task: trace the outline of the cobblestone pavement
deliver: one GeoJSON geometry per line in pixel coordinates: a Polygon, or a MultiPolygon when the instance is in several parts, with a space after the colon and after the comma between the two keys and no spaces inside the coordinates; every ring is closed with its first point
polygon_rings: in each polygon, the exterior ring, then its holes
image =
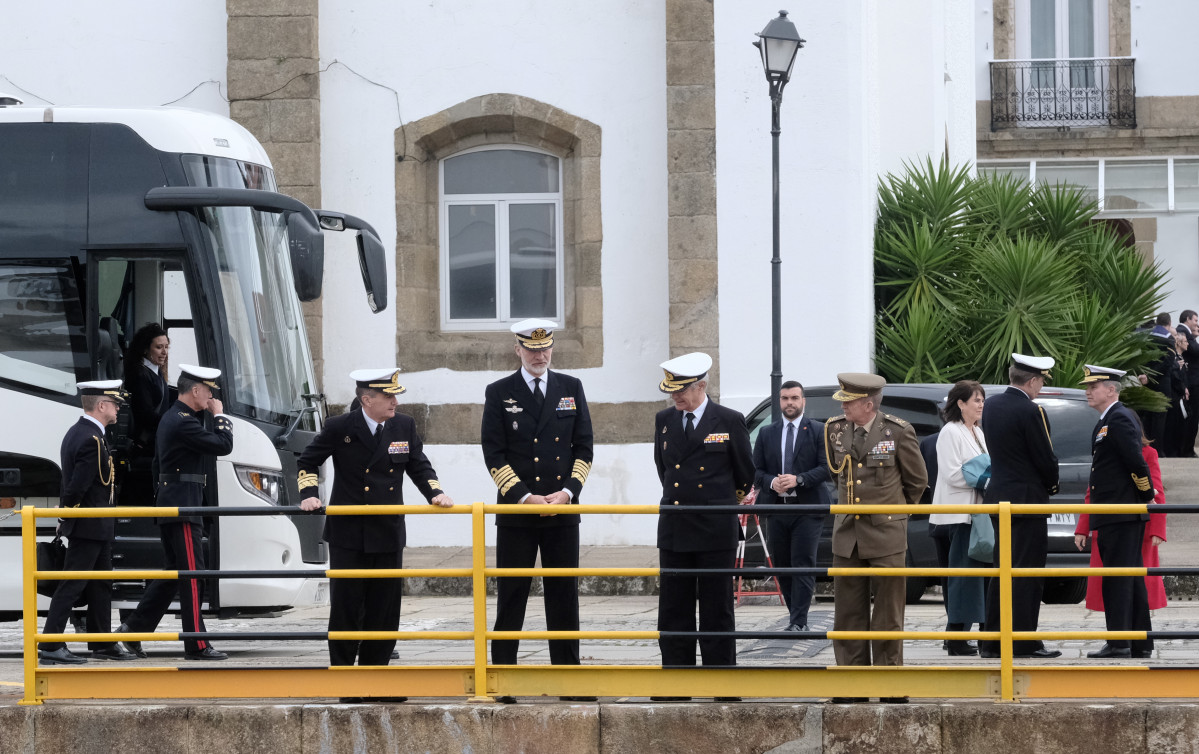
{"type": "MultiPolygon", "coordinates": [[[[230,654],[230,660],[218,666],[324,666],[328,659],[324,641],[220,641],[216,646],[230,654]]],[[[738,663],[749,666],[776,665],[833,666],[832,646],[825,640],[801,640],[802,635],[780,633],[779,639],[738,641],[738,663]]],[[[657,616],[657,597],[581,597],[582,628],[600,630],[654,630],[657,616]]],[[[459,597],[405,597],[401,630],[470,631],[472,623],[471,600],[459,597]]],[[[209,631],[290,632],[326,630],[326,609],[295,610],[275,618],[208,620],[209,631]]],[[[655,640],[584,640],[581,653],[585,664],[658,664],[661,660],[655,640]]],[[[467,641],[401,641],[399,665],[470,664],[473,660],[472,644],[467,641]]],[[[14,703],[22,692],[21,623],[0,623],[0,703],[14,703]]],[[[745,600],[736,610],[738,631],[781,631],[786,626],[786,613],[775,598],[756,597],[745,600]]],[[[1041,628],[1045,630],[1104,630],[1103,616],[1076,605],[1042,606],[1041,628]]],[[[938,641],[923,640],[905,642],[905,662],[910,665],[940,665],[997,664],[997,660],[948,657],[938,641]]],[[[1160,630],[1199,630],[1199,602],[1175,602],[1154,614],[1154,627],[1160,630]]],[[[1199,642],[1183,640],[1158,641],[1151,665],[1193,665],[1199,657],[1199,642]]],[[[937,630],[944,626],[943,606],[937,598],[928,595],[921,604],[908,606],[905,624],[908,629],[937,630]]],[[[119,666],[199,666],[183,660],[181,643],[145,644],[151,657],[119,666]]],[[[1050,663],[1066,665],[1095,663],[1084,655],[1100,643],[1073,640],[1048,643],[1062,650],[1063,657],[1050,663]]],[[[548,664],[548,650],[545,641],[526,641],[521,644],[520,663],[548,664]]],[[[812,607],[811,625],[819,631],[832,628],[832,602],[821,599],[812,607]]],[[[540,599],[531,599],[526,629],[544,629],[544,611],[540,599]]],[[[168,616],[159,630],[175,631],[180,628],[177,619],[168,616]]],[[[72,650],[84,653],[85,647],[74,643],[72,650]]],[[[489,615],[494,609],[494,599],[488,601],[489,615]]],[[[1125,663],[1145,664],[1142,660],[1125,663]]]]}

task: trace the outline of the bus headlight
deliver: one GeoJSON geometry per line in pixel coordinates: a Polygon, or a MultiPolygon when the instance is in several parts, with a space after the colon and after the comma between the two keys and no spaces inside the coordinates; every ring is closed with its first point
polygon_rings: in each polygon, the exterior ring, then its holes
{"type": "Polygon", "coordinates": [[[234,468],[237,479],[245,490],[271,505],[279,505],[282,494],[282,476],[280,472],[239,465],[235,464],[234,468]]]}

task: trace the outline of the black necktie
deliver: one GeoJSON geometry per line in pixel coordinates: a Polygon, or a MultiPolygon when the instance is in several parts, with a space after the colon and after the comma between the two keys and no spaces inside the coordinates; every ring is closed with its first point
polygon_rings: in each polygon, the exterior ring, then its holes
{"type": "Polygon", "coordinates": [[[686,415],[686,419],[684,429],[684,438],[688,440],[694,428],[694,424],[695,414],[688,412],[686,415]]]}
{"type": "Polygon", "coordinates": [[[540,415],[544,402],[544,394],[541,389],[540,385],[541,381],[541,377],[535,377],[534,382],[533,399],[536,412],[540,415]]]}
{"type": "Polygon", "coordinates": [[[377,442],[383,430],[383,423],[377,423],[374,433],[374,437],[377,442]]]}
{"type": "Polygon", "coordinates": [[[794,456],[795,424],[788,422],[782,467],[782,474],[790,474],[794,456]]]}

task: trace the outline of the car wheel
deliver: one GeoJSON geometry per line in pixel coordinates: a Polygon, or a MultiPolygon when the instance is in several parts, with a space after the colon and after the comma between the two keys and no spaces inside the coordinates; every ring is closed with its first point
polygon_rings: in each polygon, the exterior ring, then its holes
{"type": "Polygon", "coordinates": [[[1087,581],[1086,577],[1063,577],[1059,578],[1046,578],[1044,585],[1042,600],[1044,604],[1076,604],[1083,601],[1086,595],[1087,581]]]}
{"type": "MultiPolygon", "coordinates": [[[[928,579],[924,577],[918,577],[909,576],[906,580],[906,591],[905,600],[906,604],[918,604],[921,600],[928,585],[928,579]]],[[[914,567],[911,554],[909,551],[906,558],[906,567],[914,567]]]]}

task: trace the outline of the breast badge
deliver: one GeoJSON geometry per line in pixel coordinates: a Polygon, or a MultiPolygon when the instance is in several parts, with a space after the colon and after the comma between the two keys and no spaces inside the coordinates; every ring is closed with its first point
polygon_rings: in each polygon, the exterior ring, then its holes
{"type": "Polygon", "coordinates": [[[515,414],[518,413],[523,412],[523,408],[516,406],[509,406],[504,409],[507,411],[515,414]]]}
{"type": "Polygon", "coordinates": [[[389,444],[388,453],[394,455],[406,454],[410,453],[408,441],[396,441],[389,444]]]}

